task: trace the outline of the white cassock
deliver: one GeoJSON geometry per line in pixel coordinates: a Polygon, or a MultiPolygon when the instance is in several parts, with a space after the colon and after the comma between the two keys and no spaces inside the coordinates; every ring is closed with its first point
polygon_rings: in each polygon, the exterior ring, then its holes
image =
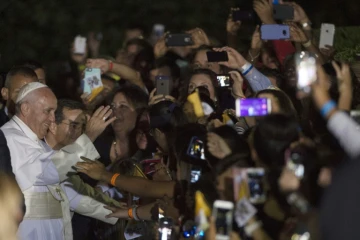
{"type": "Polygon", "coordinates": [[[26,211],[24,218],[19,227],[18,236],[20,240],[71,240],[73,237],[71,225],[70,205],[68,196],[67,194],[71,195],[70,199],[74,206],[73,210],[79,209],[81,213],[81,198],[72,196],[71,192],[71,188],[66,188],[67,183],[63,181],[69,178],[69,173],[75,172],[74,166],[80,159],[80,155],[92,159],[98,159],[99,155],[90,139],[85,135],[81,135],[74,143],[65,147],[58,151],[51,150],[47,144],[39,139],[35,133],[22,121],[18,117],[14,116],[9,122],[4,125],[1,129],[6,137],[11,156],[12,167],[18,183],[25,197],[26,211]]]}

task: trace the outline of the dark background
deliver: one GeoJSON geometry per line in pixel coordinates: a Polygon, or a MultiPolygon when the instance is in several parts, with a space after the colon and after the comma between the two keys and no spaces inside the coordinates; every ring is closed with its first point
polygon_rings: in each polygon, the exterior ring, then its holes
{"type": "MultiPolygon", "coordinates": [[[[251,5],[251,0],[201,0],[61,0],[0,0],[0,51],[1,55],[0,70],[4,71],[13,65],[16,60],[24,58],[33,58],[43,62],[47,62],[55,60],[68,58],[70,45],[75,35],[80,34],[86,35],[88,31],[102,32],[104,37],[101,49],[101,54],[113,55],[122,44],[122,29],[130,23],[137,22],[144,24],[150,29],[154,23],[163,23],[167,29],[174,32],[201,26],[210,35],[221,41],[225,41],[225,23],[230,7],[241,5],[251,5]]],[[[334,23],[338,26],[347,26],[360,25],[360,2],[356,0],[301,0],[297,1],[307,11],[316,29],[323,22],[334,23]]],[[[246,34],[242,38],[249,38],[246,34]]]]}

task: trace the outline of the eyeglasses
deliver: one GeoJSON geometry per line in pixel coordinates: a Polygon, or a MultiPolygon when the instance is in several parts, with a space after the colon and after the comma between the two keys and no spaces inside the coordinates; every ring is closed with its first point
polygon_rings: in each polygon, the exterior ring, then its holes
{"type": "Polygon", "coordinates": [[[70,129],[74,131],[78,131],[81,130],[81,132],[84,132],[86,127],[86,124],[85,123],[73,122],[70,121],[70,123],[64,122],[60,122],[63,124],[68,125],[70,129]]]}

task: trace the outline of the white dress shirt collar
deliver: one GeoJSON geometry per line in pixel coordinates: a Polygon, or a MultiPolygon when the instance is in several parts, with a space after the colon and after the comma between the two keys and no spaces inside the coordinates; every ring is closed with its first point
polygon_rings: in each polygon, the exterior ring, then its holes
{"type": "Polygon", "coordinates": [[[22,130],[24,134],[32,140],[38,142],[38,144],[40,140],[39,139],[35,133],[19,118],[17,116],[13,116],[13,121],[19,126],[20,130],[22,130]]]}

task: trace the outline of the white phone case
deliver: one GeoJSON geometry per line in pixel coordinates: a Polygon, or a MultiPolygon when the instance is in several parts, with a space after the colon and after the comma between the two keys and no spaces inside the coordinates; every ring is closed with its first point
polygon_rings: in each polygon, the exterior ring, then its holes
{"type": "Polygon", "coordinates": [[[320,38],[319,45],[319,49],[324,48],[326,48],[326,45],[333,46],[335,31],[335,25],[333,24],[324,23],[321,25],[320,38]]]}
{"type": "MultiPolygon", "coordinates": [[[[223,209],[231,210],[231,212],[234,208],[234,204],[232,202],[228,201],[216,200],[213,205],[213,215],[216,219],[217,214],[217,210],[218,208],[223,209]]],[[[230,238],[230,236],[228,235],[223,235],[217,234],[215,238],[217,240],[229,240],[230,238]]],[[[233,226],[230,226],[230,230],[232,227],[233,226]]]]}

